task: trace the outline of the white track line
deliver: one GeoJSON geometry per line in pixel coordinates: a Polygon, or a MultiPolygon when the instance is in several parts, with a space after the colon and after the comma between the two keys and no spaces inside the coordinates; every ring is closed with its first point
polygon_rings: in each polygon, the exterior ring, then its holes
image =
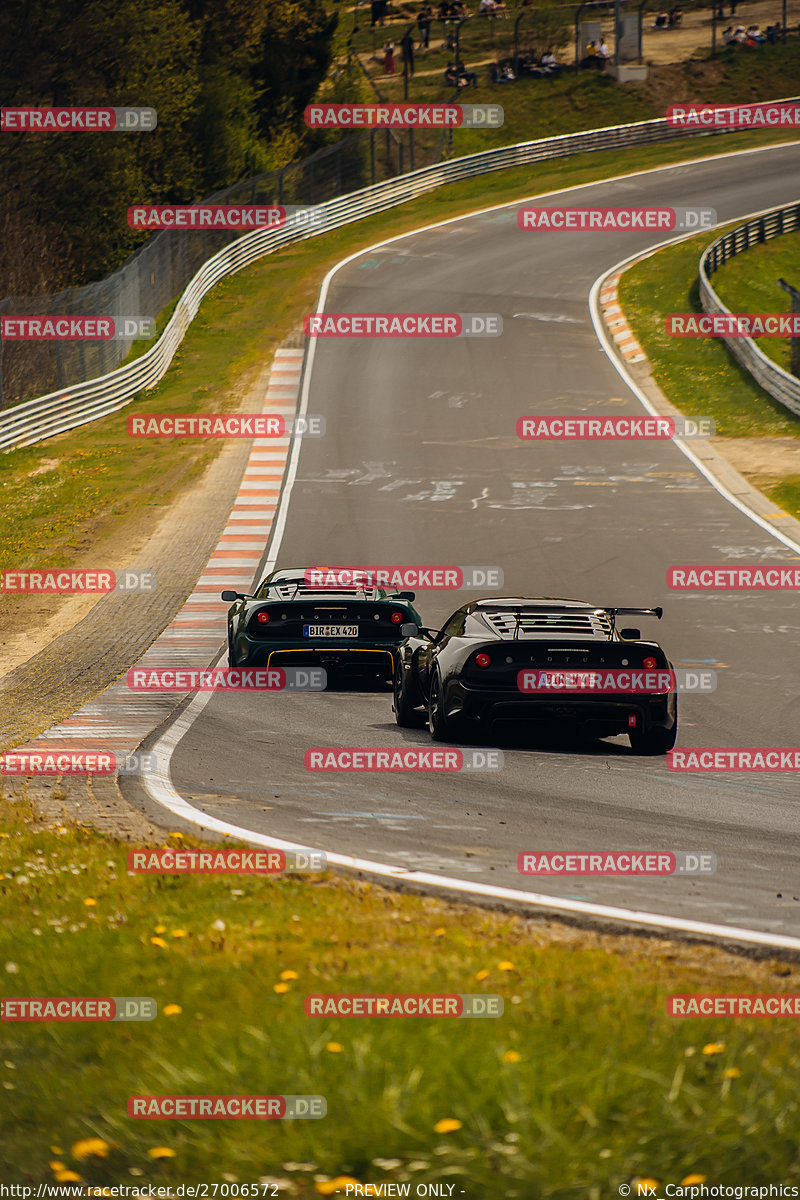
{"type": "MultiPolygon", "coordinates": [[[[410,871],[391,865],[325,851],[329,864],[393,881],[563,913],[616,921],[732,942],[800,951],[800,938],[568,899],[423,872],[410,871]]],[[[158,770],[142,778],[151,799],[174,815],[209,832],[231,836],[249,844],[285,850],[307,850],[307,846],[264,835],[213,817],[194,807],[176,791],[170,776],[171,758],[176,748],[213,696],[212,692],[198,693],[152,747],[158,758],[158,770]]],[[[334,266],[323,279],[315,312],[323,311],[330,284],[337,272],[361,256],[398,241],[479,215],[524,204],[523,199],[475,211],[418,229],[356,251],[334,266]]],[[[265,572],[274,569],[284,532],[301,448],[301,439],[295,439],[276,518],[265,572]]],[[[800,547],[765,522],[721,485],[677,437],[676,444],[726,500],[781,542],[800,551],[800,547]]],[[[600,280],[591,287],[590,307],[599,341],[627,384],[648,411],[655,412],[646,397],[627,376],[602,330],[594,320],[594,299],[600,280]]],[[[303,378],[298,416],[306,414],[317,340],[311,338],[303,378]]],[[[587,187],[672,169],[679,163],[528,197],[534,199],[581,190],[587,187]]],[[[693,160],[688,164],[776,149],[772,146],[693,160]]]]}

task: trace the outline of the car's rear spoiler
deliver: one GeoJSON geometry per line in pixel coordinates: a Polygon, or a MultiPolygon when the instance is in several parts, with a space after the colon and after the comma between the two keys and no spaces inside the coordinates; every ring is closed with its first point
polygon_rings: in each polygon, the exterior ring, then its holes
{"type": "MultiPolygon", "coordinates": [[[[663,615],[663,609],[659,607],[650,608],[589,605],[562,604],[542,602],[532,602],[521,604],[504,604],[498,601],[497,610],[517,615],[517,627],[515,631],[515,638],[519,630],[519,618],[522,613],[533,611],[553,613],[583,613],[587,614],[606,613],[610,618],[612,630],[616,629],[616,619],[618,615],[628,615],[653,616],[660,620],[663,615]]],[[[481,612],[493,611],[487,607],[477,610],[481,612]]]]}

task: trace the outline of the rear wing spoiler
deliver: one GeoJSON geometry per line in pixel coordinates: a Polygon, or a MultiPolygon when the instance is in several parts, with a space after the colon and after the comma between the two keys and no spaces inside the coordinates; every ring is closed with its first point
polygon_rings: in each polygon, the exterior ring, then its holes
{"type": "MultiPolygon", "coordinates": [[[[603,613],[609,615],[612,631],[616,630],[616,617],[622,615],[653,616],[660,620],[663,615],[663,608],[625,607],[613,606],[561,604],[535,602],[523,604],[498,604],[496,611],[507,612],[516,615],[515,639],[518,634],[521,615],[525,612],[535,611],[549,613],[594,614],[603,613]]],[[[490,609],[479,609],[480,612],[493,611],[490,609]]]]}

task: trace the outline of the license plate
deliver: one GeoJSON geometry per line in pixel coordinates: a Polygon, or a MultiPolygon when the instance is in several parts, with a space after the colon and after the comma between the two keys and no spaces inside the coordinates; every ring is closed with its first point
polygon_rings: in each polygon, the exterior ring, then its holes
{"type": "Polygon", "coordinates": [[[354,638],[358,636],[358,625],[304,625],[304,636],[311,638],[354,638]]]}

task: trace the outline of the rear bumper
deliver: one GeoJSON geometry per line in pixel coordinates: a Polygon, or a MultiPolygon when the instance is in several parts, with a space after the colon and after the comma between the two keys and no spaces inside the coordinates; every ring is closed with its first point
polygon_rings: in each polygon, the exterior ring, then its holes
{"type": "Polygon", "coordinates": [[[348,674],[359,675],[370,675],[381,674],[390,679],[393,673],[396,647],[390,646],[378,648],[361,646],[356,647],[331,645],[321,646],[310,646],[306,643],[278,646],[273,643],[265,645],[250,642],[248,648],[247,660],[240,665],[271,667],[321,667],[325,669],[336,669],[348,674]]]}
{"type": "Polygon", "coordinates": [[[456,679],[448,682],[445,688],[445,714],[452,720],[464,720],[485,725],[497,722],[523,722],[543,725],[572,727],[579,731],[605,736],[628,732],[633,728],[643,732],[656,728],[671,730],[677,721],[677,707],[674,693],[615,695],[527,695],[515,689],[476,688],[456,679]]]}

